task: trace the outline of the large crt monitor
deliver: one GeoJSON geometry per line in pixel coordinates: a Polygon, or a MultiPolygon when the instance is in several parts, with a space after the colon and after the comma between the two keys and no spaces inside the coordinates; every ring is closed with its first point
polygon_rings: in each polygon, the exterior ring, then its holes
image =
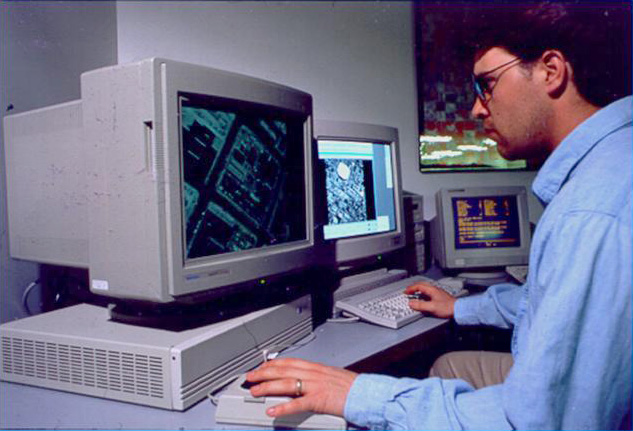
{"type": "Polygon", "coordinates": [[[525,187],[482,187],[478,188],[442,189],[436,193],[437,216],[431,221],[432,252],[436,261],[442,269],[457,270],[497,268],[509,265],[520,265],[528,263],[530,244],[530,228],[527,203],[527,193],[525,187]]]}
{"type": "Polygon", "coordinates": [[[115,66],[84,73],[81,78],[81,100],[5,118],[10,246],[13,257],[89,269],[90,290],[106,296],[168,304],[186,298],[189,302],[240,283],[266,284],[269,277],[299,271],[313,263],[315,243],[313,208],[312,100],[309,94],[278,84],[196,65],[156,58],[131,64],[115,66]]]}
{"type": "Polygon", "coordinates": [[[398,152],[398,133],[396,128],[368,124],[337,121],[317,121],[314,126],[320,164],[325,173],[328,221],[323,230],[324,240],[334,242],[336,264],[340,266],[374,260],[385,254],[396,250],[404,246],[404,234],[400,168],[398,152]]]}

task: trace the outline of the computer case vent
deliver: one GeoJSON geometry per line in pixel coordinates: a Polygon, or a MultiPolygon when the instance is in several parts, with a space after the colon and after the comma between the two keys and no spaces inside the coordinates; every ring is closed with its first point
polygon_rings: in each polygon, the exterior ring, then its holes
{"type": "Polygon", "coordinates": [[[88,387],[97,390],[121,392],[143,397],[163,398],[165,394],[163,379],[164,369],[161,358],[118,350],[107,350],[69,344],[61,344],[53,342],[36,341],[22,338],[4,336],[2,340],[2,371],[7,374],[28,379],[34,383],[33,379],[41,381],[43,387],[46,380],[57,385],[75,385],[88,387]]]}

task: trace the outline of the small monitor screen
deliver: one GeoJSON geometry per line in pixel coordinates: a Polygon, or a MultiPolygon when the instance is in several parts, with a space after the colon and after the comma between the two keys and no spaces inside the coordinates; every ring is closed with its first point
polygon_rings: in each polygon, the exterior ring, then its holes
{"type": "Polygon", "coordinates": [[[395,213],[394,174],[390,145],[383,143],[329,140],[325,139],[318,142],[318,157],[325,167],[328,219],[328,223],[324,228],[324,239],[335,239],[394,231],[396,227],[395,213]]]}
{"type": "Polygon", "coordinates": [[[305,117],[278,109],[245,102],[186,93],[179,93],[183,189],[183,223],[186,259],[190,259],[247,250],[307,239],[304,143],[304,127],[305,117]]]}
{"type": "Polygon", "coordinates": [[[452,197],[452,206],[455,235],[455,249],[475,249],[499,247],[521,247],[521,241],[520,222],[516,196],[504,196],[452,197]]]}

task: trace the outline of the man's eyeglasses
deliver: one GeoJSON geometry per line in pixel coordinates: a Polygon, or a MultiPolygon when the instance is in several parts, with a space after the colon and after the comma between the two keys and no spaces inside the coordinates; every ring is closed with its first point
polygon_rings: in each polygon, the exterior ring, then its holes
{"type": "Polygon", "coordinates": [[[490,101],[494,87],[489,84],[492,82],[498,83],[501,77],[505,72],[521,62],[521,58],[515,58],[495,68],[477,75],[472,75],[474,89],[477,96],[484,104],[490,101]],[[487,76],[496,71],[505,67],[510,65],[495,78],[488,78],[487,76]]]}

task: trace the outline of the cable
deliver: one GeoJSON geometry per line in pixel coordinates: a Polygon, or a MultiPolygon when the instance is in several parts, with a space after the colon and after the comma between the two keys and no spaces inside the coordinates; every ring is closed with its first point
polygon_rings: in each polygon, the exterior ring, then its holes
{"type": "Polygon", "coordinates": [[[32,313],[28,305],[28,298],[31,292],[36,286],[40,285],[40,279],[37,279],[29,284],[24,291],[22,295],[22,305],[25,312],[31,317],[32,313]]]}
{"type": "Polygon", "coordinates": [[[346,317],[344,318],[333,318],[327,319],[327,322],[334,323],[353,323],[357,322],[361,320],[359,317],[346,317]]]}
{"type": "Polygon", "coordinates": [[[327,319],[327,322],[336,323],[352,323],[357,322],[361,320],[358,316],[355,316],[344,311],[340,314],[345,317],[331,318],[327,319]]]}
{"type": "MultiPolygon", "coordinates": [[[[304,346],[308,344],[316,339],[316,332],[312,332],[297,343],[287,343],[278,345],[274,345],[261,351],[264,359],[263,362],[273,359],[283,350],[291,351],[304,346]]],[[[220,398],[214,395],[214,394],[226,386],[232,383],[246,372],[241,372],[225,379],[219,383],[214,385],[207,393],[207,397],[213,404],[217,406],[220,398]]]]}
{"type": "Polygon", "coordinates": [[[207,396],[213,404],[217,406],[219,399],[218,397],[214,396],[215,393],[237,380],[243,373],[242,371],[241,373],[235,374],[228,377],[219,383],[216,384],[208,391],[207,396]]]}
{"type": "Polygon", "coordinates": [[[290,352],[306,345],[310,343],[316,339],[316,332],[311,332],[308,336],[298,342],[294,343],[287,343],[278,345],[274,345],[261,351],[264,357],[264,363],[277,357],[279,353],[285,349],[286,352],[290,352]]]}

